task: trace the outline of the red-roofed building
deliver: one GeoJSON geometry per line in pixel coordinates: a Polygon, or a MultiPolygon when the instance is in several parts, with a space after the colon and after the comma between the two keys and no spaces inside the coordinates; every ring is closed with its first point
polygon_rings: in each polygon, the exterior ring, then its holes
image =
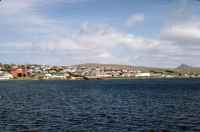
{"type": "Polygon", "coordinates": [[[9,73],[11,73],[13,77],[25,77],[29,74],[27,74],[27,70],[23,68],[19,68],[15,66],[13,68],[12,66],[11,72],[9,73]]]}

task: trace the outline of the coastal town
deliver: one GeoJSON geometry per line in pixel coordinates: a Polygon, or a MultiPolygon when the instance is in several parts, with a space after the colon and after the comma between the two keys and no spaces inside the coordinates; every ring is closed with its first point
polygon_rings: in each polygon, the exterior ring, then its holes
{"type": "Polygon", "coordinates": [[[151,68],[144,67],[140,67],[129,65],[106,64],[85,64],[66,66],[61,66],[39,65],[34,65],[28,64],[24,65],[8,64],[0,64],[0,80],[87,80],[120,79],[126,79],[159,78],[200,78],[200,70],[197,68],[192,68],[188,66],[184,65],[182,65],[179,67],[173,69],[151,68]]]}

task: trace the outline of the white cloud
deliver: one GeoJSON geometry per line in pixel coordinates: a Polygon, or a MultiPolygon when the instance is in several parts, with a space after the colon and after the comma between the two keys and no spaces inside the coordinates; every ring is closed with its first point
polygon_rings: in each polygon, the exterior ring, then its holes
{"type": "Polygon", "coordinates": [[[20,13],[28,13],[26,12],[32,10],[33,2],[33,0],[28,0],[30,1],[24,0],[8,0],[6,1],[2,1],[0,5],[1,12],[0,13],[1,16],[11,16],[18,15],[20,13]]]}
{"type": "MultiPolygon", "coordinates": [[[[200,26],[199,19],[194,19],[183,22],[177,22],[167,25],[163,30],[161,34],[161,38],[149,38],[142,36],[135,36],[134,34],[119,30],[112,26],[108,25],[85,23],[78,27],[72,29],[70,26],[59,20],[55,20],[38,12],[38,3],[42,2],[41,5],[52,4],[56,1],[49,1],[52,3],[47,3],[47,1],[35,0],[9,0],[0,5],[1,10],[0,15],[1,19],[0,24],[1,29],[0,34],[7,32],[6,35],[10,37],[14,34],[21,37],[16,41],[12,41],[7,38],[2,38],[0,42],[5,39],[6,42],[0,44],[0,57],[7,57],[8,60],[14,60],[13,57],[21,58],[22,55],[27,58],[18,59],[18,61],[23,63],[24,60],[29,61],[32,63],[68,64],[77,63],[93,62],[108,63],[127,63],[131,64],[156,66],[157,64],[162,65],[177,65],[186,59],[188,60],[200,56],[199,49],[198,51],[200,40],[200,26]],[[190,48],[185,48],[186,43],[190,48]],[[196,46],[191,46],[191,44],[195,44],[196,46]]],[[[134,14],[128,18],[127,24],[132,27],[136,24],[144,22],[144,14],[134,14]]],[[[86,1],[84,0],[70,0],[72,1],[57,0],[57,2],[69,2],[67,4],[86,1]]]]}
{"type": "Polygon", "coordinates": [[[166,27],[165,28],[162,33],[162,37],[166,39],[172,40],[177,42],[184,43],[184,42],[190,44],[195,43],[199,43],[200,41],[200,24],[199,20],[191,20],[184,22],[180,22],[173,24],[170,25],[166,27]]]}
{"type": "Polygon", "coordinates": [[[117,63],[130,63],[130,58],[135,58],[134,56],[142,55],[146,52],[150,52],[153,50],[159,50],[160,43],[159,40],[149,39],[132,35],[125,32],[119,31],[115,29],[108,25],[103,25],[83,24],[78,31],[75,31],[71,34],[67,34],[67,30],[65,35],[61,36],[60,34],[55,34],[49,33],[48,38],[44,39],[40,39],[35,42],[30,43],[29,41],[22,42],[13,44],[19,47],[14,49],[20,51],[18,52],[27,51],[25,52],[37,56],[36,53],[41,52],[41,53],[49,55],[49,58],[57,56],[61,58],[62,63],[68,63],[66,62],[76,63],[84,61],[86,62],[117,63]],[[129,51],[120,51],[117,47],[123,47],[131,50],[129,51]],[[122,57],[118,58],[118,56],[120,53],[122,57]]]}
{"type": "Polygon", "coordinates": [[[100,58],[106,58],[104,59],[112,57],[112,55],[110,53],[106,52],[102,53],[98,55],[100,58]]]}
{"type": "Polygon", "coordinates": [[[111,48],[116,45],[120,44],[121,45],[127,46],[136,49],[148,49],[155,48],[159,45],[159,41],[153,40],[155,39],[151,39],[140,37],[138,37],[128,33],[120,31],[118,31],[110,26],[95,25],[95,26],[88,24],[86,25],[84,25],[84,26],[81,30],[80,34],[78,34],[78,42],[82,43],[86,43],[83,45],[90,48],[97,48],[104,47],[107,49],[111,48]]]}
{"type": "Polygon", "coordinates": [[[200,47],[200,21],[199,23],[200,18],[191,16],[187,19],[183,21],[178,19],[173,20],[173,18],[161,31],[161,39],[169,42],[171,46],[166,48],[168,50],[173,50],[171,51],[166,53],[172,62],[176,62],[176,65],[183,63],[187,63],[189,64],[198,66],[199,65],[198,61],[196,61],[200,56],[200,51],[199,53],[200,47]],[[173,49],[170,48],[174,47],[173,48],[173,49]]]}
{"type": "MultiPolygon", "coordinates": [[[[159,50],[159,46],[160,44],[159,40],[152,39],[141,37],[135,36],[126,32],[120,31],[109,25],[96,24],[92,24],[84,23],[78,30],[78,27],[73,31],[67,29],[68,26],[58,20],[54,20],[37,12],[38,10],[37,5],[40,1],[42,5],[49,4],[41,1],[42,0],[32,0],[28,1],[24,0],[20,1],[15,0],[6,2],[0,6],[3,6],[0,15],[3,19],[1,20],[2,25],[6,24],[6,30],[10,30],[13,32],[7,32],[11,35],[16,33],[17,35],[21,34],[21,38],[25,38],[17,41],[8,41],[0,50],[5,50],[1,54],[12,56],[13,53],[16,57],[22,54],[25,54],[22,56],[29,56],[36,59],[29,59],[30,61],[34,61],[38,62],[42,61],[46,61],[46,63],[73,63],[90,62],[115,63],[130,63],[130,58],[138,58],[134,56],[140,56],[146,52],[150,52],[155,49],[159,50]],[[131,49],[128,51],[118,50],[118,46],[122,47],[125,49],[131,49]],[[40,60],[41,56],[48,56],[46,60],[41,59],[40,60]],[[27,34],[31,39],[26,38],[27,34]],[[121,54],[121,58],[119,58],[119,54],[121,54]]],[[[137,14],[139,15],[132,16],[129,22],[133,23],[137,23],[142,21],[144,16],[137,14]]],[[[73,0],[66,3],[71,3],[82,2],[86,0],[73,0]]],[[[65,2],[67,1],[59,0],[59,2],[65,2]]]]}
{"type": "Polygon", "coordinates": [[[143,23],[144,21],[144,14],[134,14],[130,16],[129,17],[126,23],[127,23],[128,26],[134,26],[139,23],[143,23]]]}
{"type": "Polygon", "coordinates": [[[142,37],[137,37],[133,35],[131,35],[127,33],[118,31],[109,26],[87,24],[83,24],[78,31],[74,32],[70,35],[66,33],[66,35],[62,36],[53,34],[53,37],[50,33],[49,38],[45,39],[47,40],[42,40],[38,42],[42,49],[47,49],[52,50],[56,49],[63,50],[87,50],[102,51],[102,53],[105,57],[105,51],[112,51],[113,47],[120,45],[128,47],[135,50],[149,50],[158,48],[160,44],[158,40],[151,39],[147,39],[142,37]]]}

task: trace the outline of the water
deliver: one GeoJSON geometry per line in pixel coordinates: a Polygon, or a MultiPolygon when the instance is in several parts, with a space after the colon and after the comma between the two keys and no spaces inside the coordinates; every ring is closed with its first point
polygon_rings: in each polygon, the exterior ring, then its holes
{"type": "Polygon", "coordinates": [[[125,132],[129,131],[148,132],[200,132],[200,80],[177,80],[149,80],[97,81],[0,81],[0,132],[52,132],[125,132]]]}

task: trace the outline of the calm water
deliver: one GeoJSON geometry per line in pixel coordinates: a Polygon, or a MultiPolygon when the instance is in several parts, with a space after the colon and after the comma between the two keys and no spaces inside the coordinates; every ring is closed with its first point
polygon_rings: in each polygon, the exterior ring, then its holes
{"type": "Polygon", "coordinates": [[[29,131],[36,132],[125,132],[129,131],[154,132],[188,132],[193,131],[200,132],[200,80],[134,80],[130,81],[0,81],[0,132],[25,132],[29,131]]]}

